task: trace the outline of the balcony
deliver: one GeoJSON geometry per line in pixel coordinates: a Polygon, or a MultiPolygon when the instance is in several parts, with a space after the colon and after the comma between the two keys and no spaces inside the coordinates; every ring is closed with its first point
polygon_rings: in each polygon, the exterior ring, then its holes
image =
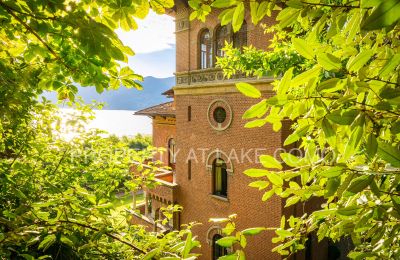
{"type": "Polygon", "coordinates": [[[225,78],[222,70],[218,68],[211,68],[207,69],[196,70],[183,72],[175,72],[176,78],[176,86],[187,85],[192,85],[210,83],[220,83],[231,82],[242,81],[246,78],[246,81],[251,80],[256,80],[256,77],[248,77],[244,74],[238,74],[234,75],[229,79],[225,78]]]}
{"type": "Polygon", "coordinates": [[[166,173],[162,173],[156,174],[156,180],[159,184],[159,185],[152,189],[150,189],[146,188],[146,195],[150,198],[157,201],[161,202],[161,203],[166,205],[173,204],[176,198],[176,189],[178,185],[177,184],[173,182],[173,172],[168,172],[166,173]]]}

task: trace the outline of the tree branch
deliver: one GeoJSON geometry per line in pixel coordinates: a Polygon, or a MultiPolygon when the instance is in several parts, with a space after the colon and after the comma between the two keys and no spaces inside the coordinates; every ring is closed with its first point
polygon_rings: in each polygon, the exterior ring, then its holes
{"type": "MultiPolygon", "coordinates": [[[[145,251],[130,243],[124,240],[113,234],[105,232],[104,234],[109,237],[114,239],[122,243],[139,252],[143,254],[147,254],[146,253],[145,251]]],[[[81,223],[67,220],[60,220],[57,222],[62,223],[71,224],[96,231],[100,231],[99,229],[86,224],[81,223]]]]}
{"type": "Polygon", "coordinates": [[[0,1],[0,6],[2,7],[12,16],[21,24],[31,33],[44,45],[51,54],[65,66],[69,69],[71,69],[68,65],[64,63],[60,56],[49,46],[49,44],[40,37],[37,32],[36,32],[25,22],[15,14],[13,10],[9,8],[10,7],[4,4],[4,3],[0,1]]]}

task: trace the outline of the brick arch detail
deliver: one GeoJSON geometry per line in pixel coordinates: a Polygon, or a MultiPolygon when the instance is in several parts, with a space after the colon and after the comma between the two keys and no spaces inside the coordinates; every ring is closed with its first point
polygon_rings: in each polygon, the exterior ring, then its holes
{"type": "Polygon", "coordinates": [[[209,154],[206,161],[206,167],[209,173],[211,174],[212,172],[212,165],[214,160],[217,159],[223,159],[227,167],[226,172],[227,170],[228,175],[233,176],[233,172],[234,172],[232,161],[230,159],[227,155],[227,154],[222,151],[218,149],[216,149],[209,154]]]}
{"type": "Polygon", "coordinates": [[[220,226],[219,226],[216,225],[212,226],[207,230],[206,235],[206,241],[208,245],[211,245],[213,240],[213,236],[217,234],[223,235],[222,234],[222,230],[220,226]]]}

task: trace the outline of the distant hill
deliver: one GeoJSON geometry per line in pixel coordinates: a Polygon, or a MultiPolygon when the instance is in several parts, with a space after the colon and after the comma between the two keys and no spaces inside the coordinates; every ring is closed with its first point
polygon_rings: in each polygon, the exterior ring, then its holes
{"type": "MultiPolygon", "coordinates": [[[[103,109],[116,110],[137,110],[168,101],[169,99],[160,94],[174,86],[175,82],[175,77],[163,78],[157,78],[149,76],[144,78],[144,81],[142,82],[143,90],[129,89],[122,87],[117,90],[104,91],[101,95],[97,93],[94,87],[79,87],[78,95],[82,97],[85,103],[89,103],[93,100],[107,103],[103,109]]],[[[42,95],[56,104],[57,101],[56,93],[46,93],[42,95]]]]}

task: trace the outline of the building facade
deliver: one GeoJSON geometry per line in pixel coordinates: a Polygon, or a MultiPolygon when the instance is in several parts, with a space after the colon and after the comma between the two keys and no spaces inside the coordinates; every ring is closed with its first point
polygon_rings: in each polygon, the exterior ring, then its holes
{"type": "MultiPolygon", "coordinates": [[[[178,228],[182,224],[195,221],[203,224],[194,227],[193,231],[203,246],[197,251],[201,254],[201,259],[216,259],[227,251],[215,245],[215,241],[223,235],[221,231],[223,226],[209,222],[209,218],[226,217],[231,214],[238,214],[236,223],[239,230],[257,226],[278,227],[283,214],[291,214],[302,215],[304,211],[303,207],[284,209],[284,202],[276,195],[266,202],[261,201],[262,192],[247,185],[253,180],[242,173],[247,169],[261,167],[257,157],[262,154],[273,154],[283,146],[283,142],[290,132],[290,122],[284,123],[280,132],[274,132],[270,124],[260,128],[244,128],[246,121],[242,119],[242,115],[255,101],[242,95],[235,87],[236,82],[249,82],[261,90],[264,98],[272,97],[272,78],[268,77],[257,79],[236,75],[229,79],[225,78],[221,70],[215,67],[216,57],[224,55],[222,48],[225,42],[232,42],[234,46],[240,48],[246,45],[251,45],[261,49],[267,49],[271,35],[266,35],[261,27],[252,25],[248,8],[246,8],[245,22],[239,32],[233,33],[230,26],[220,26],[218,19],[219,12],[215,9],[208,17],[206,23],[199,21],[189,21],[190,9],[185,1],[176,1],[176,6],[171,13],[176,19],[176,84],[172,91],[165,93],[171,97],[173,101],[139,111],[135,114],[146,115],[153,118],[153,144],[157,147],[166,147],[167,155],[156,155],[155,160],[161,160],[173,170],[168,174],[160,174],[159,178],[163,180],[162,185],[155,189],[146,191],[146,202],[141,211],[149,224],[161,218],[158,209],[172,202],[183,206],[183,211],[175,217],[169,228],[178,228]]],[[[271,251],[276,245],[270,242],[275,233],[268,231],[248,239],[248,244],[245,250],[248,259],[281,259],[280,255],[271,251]]],[[[292,259],[327,259],[324,248],[320,245],[318,255],[313,245],[305,252],[297,255],[292,259]]],[[[265,18],[262,22],[268,26],[275,23],[275,18],[265,18]]]]}

